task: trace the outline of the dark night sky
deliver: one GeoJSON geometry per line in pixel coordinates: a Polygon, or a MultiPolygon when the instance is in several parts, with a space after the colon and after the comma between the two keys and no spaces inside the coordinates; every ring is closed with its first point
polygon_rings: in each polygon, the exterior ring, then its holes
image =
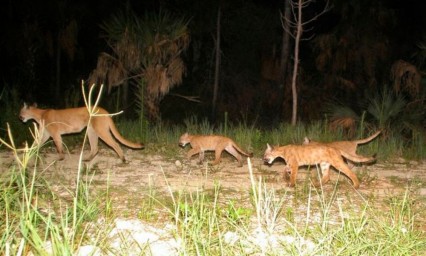
{"type": "MultiPolygon", "coordinates": [[[[1,27],[4,35],[0,42],[2,54],[3,66],[9,66],[18,53],[15,52],[17,41],[25,35],[23,22],[38,23],[43,33],[49,30],[53,32],[59,25],[54,25],[72,17],[77,19],[80,28],[78,44],[89,56],[85,57],[88,62],[88,66],[93,66],[96,61],[96,57],[99,51],[104,50],[105,42],[100,36],[99,24],[127,4],[137,13],[142,14],[146,11],[155,11],[160,8],[173,10],[188,17],[204,17],[204,13],[194,13],[194,6],[202,4],[207,1],[178,1],[112,1],[74,0],[70,1],[42,0],[9,0],[3,2],[0,12],[3,19],[1,27]]],[[[407,41],[400,43],[409,45],[414,38],[422,38],[419,34],[423,32],[426,25],[426,1],[420,0],[410,0],[406,1],[394,0],[382,0],[384,5],[394,9],[401,18],[399,22],[403,23],[404,30],[395,32],[406,33],[407,41]]],[[[270,15],[277,16],[279,8],[283,7],[283,1],[277,0],[252,0],[256,5],[264,7],[270,10],[270,15]]],[[[331,11],[330,13],[319,19],[326,24],[318,24],[316,32],[329,28],[330,22],[336,22],[331,11]]],[[[248,1],[224,1],[228,2],[237,2],[237,5],[229,4],[230,8],[236,8],[248,1]]],[[[238,10],[232,10],[231,13],[238,13],[238,10]]],[[[8,74],[1,73],[4,78],[8,74]]]]}
{"type": "MultiPolygon", "coordinates": [[[[52,46],[48,44],[46,38],[53,37],[64,24],[71,19],[76,19],[79,28],[76,55],[72,63],[64,61],[61,74],[64,87],[75,86],[81,79],[85,79],[96,65],[97,57],[99,53],[108,49],[99,26],[104,21],[128,4],[135,13],[142,15],[146,12],[157,11],[161,8],[171,11],[177,15],[183,15],[191,18],[190,28],[193,41],[198,43],[211,44],[214,33],[217,1],[188,0],[132,1],[98,1],[76,0],[61,1],[51,0],[8,0],[1,3],[0,14],[3,20],[0,26],[3,35],[0,42],[1,66],[0,76],[3,85],[19,88],[22,98],[38,101],[41,95],[35,95],[33,91],[42,91],[42,94],[50,95],[45,84],[52,84],[54,79],[55,55],[52,46]],[[32,71],[27,67],[33,67],[32,71]]],[[[263,48],[273,48],[273,44],[279,43],[282,31],[279,22],[279,10],[284,5],[282,0],[265,1],[259,0],[248,1],[240,0],[223,1],[224,9],[224,55],[236,70],[225,72],[224,78],[246,73],[253,73],[254,69],[260,65],[252,56],[260,56],[263,48]],[[238,22],[238,15],[246,11],[245,15],[252,11],[256,12],[256,7],[258,12],[248,17],[256,19],[267,24],[276,24],[262,30],[263,34],[256,34],[257,30],[249,30],[240,23],[241,27],[232,27],[233,22],[238,22]],[[236,47],[242,36],[247,41],[259,41],[256,46],[236,47]],[[253,59],[253,63],[237,56],[238,48],[253,59]],[[249,54],[246,49],[250,49],[254,52],[249,54]],[[233,29],[240,32],[226,32],[233,29]],[[236,63],[239,59],[244,63],[236,63]]],[[[379,6],[395,14],[394,31],[385,31],[398,47],[392,50],[393,58],[409,59],[419,41],[426,41],[426,1],[422,0],[380,0],[374,1],[360,0],[364,5],[379,6]]],[[[333,10],[318,20],[312,33],[316,35],[336,30],[343,18],[333,10]]],[[[188,72],[182,87],[189,91],[194,84],[199,84],[211,70],[201,64],[188,61],[188,71],[200,66],[207,70],[200,74],[188,72]]],[[[302,48],[303,64],[315,62],[311,50],[302,48]]],[[[337,6],[358,0],[348,1],[330,1],[337,6]]],[[[366,20],[361,21],[368,25],[368,11],[365,12],[366,20]]],[[[45,103],[54,105],[56,101],[52,100],[45,103]]],[[[361,20],[353,20],[354,27],[361,20]]],[[[192,50],[191,45],[188,54],[190,60],[192,50]]],[[[228,89],[230,93],[235,93],[237,89],[228,89]]],[[[373,40],[382,40],[380,34],[373,40]]],[[[200,90],[194,92],[204,94],[200,90]]]]}
{"type": "MultiPolygon", "coordinates": [[[[42,41],[54,36],[70,19],[76,19],[79,27],[76,58],[72,73],[68,79],[73,79],[72,84],[85,78],[96,65],[97,58],[99,53],[108,49],[99,25],[127,5],[137,14],[142,15],[146,12],[156,12],[160,9],[172,10],[175,14],[190,17],[193,21],[207,18],[205,13],[197,13],[193,11],[197,9],[203,10],[204,1],[102,1],[72,0],[74,1],[38,0],[34,1],[24,0],[13,1],[9,0],[1,8],[0,13],[4,20],[0,26],[4,35],[0,41],[2,60],[2,66],[7,67],[0,72],[0,77],[9,84],[26,83],[20,73],[25,66],[33,60],[26,57],[30,54],[25,51],[35,51],[36,64],[37,80],[44,80],[41,84],[45,83],[49,72],[46,68],[54,65],[55,59],[49,45],[42,41]],[[42,54],[51,56],[41,57],[42,54]]],[[[279,1],[254,1],[258,4],[264,5],[278,16],[279,1]]],[[[211,41],[211,34],[215,31],[205,31],[211,41]]],[[[215,24],[214,17],[205,23],[215,24]]],[[[216,1],[212,1],[212,6],[217,5],[216,1]]],[[[237,4],[244,4],[244,0],[237,4]]]]}

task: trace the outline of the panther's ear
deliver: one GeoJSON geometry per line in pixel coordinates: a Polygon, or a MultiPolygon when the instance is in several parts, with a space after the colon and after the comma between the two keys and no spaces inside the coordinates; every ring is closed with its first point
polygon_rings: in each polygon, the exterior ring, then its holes
{"type": "Polygon", "coordinates": [[[310,139],[308,137],[304,137],[304,140],[303,145],[305,145],[310,143],[310,139]]]}
{"type": "Polygon", "coordinates": [[[31,107],[37,108],[37,103],[33,103],[32,105],[28,105],[25,101],[24,104],[24,106],[23,107],[27,109],[31,107]]]}

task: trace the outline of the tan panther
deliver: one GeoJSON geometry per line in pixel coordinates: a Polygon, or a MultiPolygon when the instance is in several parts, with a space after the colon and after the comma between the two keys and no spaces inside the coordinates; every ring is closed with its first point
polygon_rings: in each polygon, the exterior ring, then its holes
{"type": "Polygon", "coordinates": [[[215,151],[215,161],[211,164],[215,165],[219,163],[220,161],[222,151],[225,150],[236,158],[238,162],[240,167],[243,165],[242,160],[240,153],[251,158],[252,154],[247,153],[240,149],[236,143],[231,139],[227,137],[216,135],[192,135],[185,133],[180,137],[179,141],[179,145],[183,147],[189,143],[191,145],[192,149],[187,152],[187,158],[190,159],[194,154],[199,154],[199,163],[202,163],[204,159],[204,151],[215,151]]]}
{"type": "Polygon", "coordinates": [[[290,169],[290,182],[289,186],[294,186],[299,166],[311,165],[315,165],[319,164],[323,175],[321,182],[324,184],[329,181],[330,177],[329,168],[330,170],[330,165],[346,175],[352,182],[355,188],[359,188],[359,181],[357,177],[348,167],[343,160],[342,156],[354,162],[372,162],[376,159],[372,157],[366,157],[354,156],[345,152],[332,147],[328,147],[323,145],[288,145],[281,147],[274,148],[267,144],[267,148],[265,151],[263,159],[266,163],[271,164],[278,157],[284,159],[287,165],[285,168],[286,170],[290,169]]]}
{"type": "Polygon", "coordinates": [[[87,127],[87,132],[91,151],[89,156],[84,159],[86,160],[90,160],[98,153],[98,138],[100,138],[115,151],[124,163],[125,159],[123,151],[111,134],[111,132],[119,142],[129,147],[139,149],[144,147],[143,144],[131,142],[122,137],[118,131],[111,117],[109,116],[107,111],[99,107],[95,111],[99,116],[93,116],[88,127],[89,117],[89,113],[87,107],[72,108],[56,110],[54,109],[43,109],[37,108],[37,104],[30,106],[25,103],[20,112],[20,119],[24,122],[33,119],[40,125],[44,124],[44,131],[41,142],[43,145],[51,136],[59,153],[59,160],[64,160],[64,155],[61,135],[65,134],[78,133],[87,127]]]}
{"type": "Polygon", "coordinates": [[[367,143],[371,141],[377,137],[381,132],[381,130],[378,131],[372,135],[364,139],[355,140],[349,141],[343,141],[323,142],[313,141],[306,137],[304,139],[303,145],[313,144],[318,145],[326,145],[324,146],[334,147],[349,154],[356,156],[362,157],[364,156],[358,155],[356,153],[358,145],[367,143]]]}

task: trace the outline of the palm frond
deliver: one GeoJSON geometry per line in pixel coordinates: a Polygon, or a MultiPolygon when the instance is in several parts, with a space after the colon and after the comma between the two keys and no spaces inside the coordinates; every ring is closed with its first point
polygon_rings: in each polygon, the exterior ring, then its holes
{"type": "Polygon", "coordinates": [[[394,119],[398,118],[403,112],[407,104],[405,100],[401,94],[396,94],[386,87],[383,88],[383,89],[373,94],[367,98],[367,105],[368,103],[367,111],[378,123],[379,127],[383,128],[384,127],[390,125],[394,119]]]}
{"type": "Polygon", "coordinates": [[[358,123],[360,122],[361,118],[352,108],[342,103],[336,102],[330,102],[326,107],[326,112],[329,117],[329,126],[331,130],[338,130],[340,129],[346,131],[347,136],[351,138],[355,135],[355,131],[358,123]]]}
{"type": "MultiPolygon", "coordinates": [[[[185,18],[177,18],[165,11],[161,11],[158,13],[147,13],[141,18],[137,17],[132,11],[128,10],[117,14],[101,26],[104,31],[109,44],[113,52],[112,54],[101,54],[98,60],[98,65],[91,75],[91,81],[97,81],[102,80],[101,83],[107,83],[109,90],[112,86],[116,86],[123,82],[129,74],[134,75],[135,79],[142,79],[145,81],[135,83],[141,87],[138,91],[142,96],[137,98],[145,104],[150,116],[156,116],[159,112],[159,103],[162,97],[168,93],[170,89],[182,83],[182,78],[186,70],[181,55],[189,46],[190,38],[188,28],[188,24],[189,20],[185,18]]],[[[138,105],[143,104],[139,102],[138,105]]]]}
{"type": "Polygon", "coordinates": [[[407,62],[402,60],[398,60],[392,65],[391,72],[391,79],[394,84],[394,90],[398,93],[402,91],[407,91],[414,99],[419,95],[421,84],[421,75],[415,66],[407,62]]]}

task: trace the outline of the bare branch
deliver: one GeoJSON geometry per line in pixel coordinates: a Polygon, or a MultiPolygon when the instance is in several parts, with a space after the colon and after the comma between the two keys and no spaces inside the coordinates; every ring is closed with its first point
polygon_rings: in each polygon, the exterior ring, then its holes
{"type": "MultiPolygon", "coordinates": [[[[300,7],[298,3],[293,1],[294,0],[290,0],[291,9],[293,18],[294,19],[290,20],[286,18],[280,12],[282,27],[284,27],[283,22],[286,22],[289,26],[290,27],[295,27],[298,22],[298,20],[297,15],[295,10],[299,8],[304,8],[308,7],[311,3],[316,2],[312,0],[303,1],[303,2],[300,7]]],[[[324,8],[321,11],[321,12],[317,14],[313,17],[308,20],[304,21],[300,21],[303,27],[316,20],[325,13],[329,11],[332,7],[329,2],[330,1],[326,0],[324,8]]]]}
{"type": "Polygon", "coordinates": [[[200,103],[203,101],[199,100],[199,96],[188,96],[172,93],[169,94],[172,96],[174,96],[179,97],[185,99],[189,101],[200,103]]]}
{"type": "Polygon", "coordinates": [[[325,5],[321,12],[320,12],[313,17],[303,22],[303,9],[307,7],[316,0],[286,0],[286,9],[290,5],[292,16],[293,16],[291,21],[289,16],[291,16],[288,11],[284,17],[281,12],[281,23],[284,30],[287,34],[294,38],[295,42],[294,46],[294,50],[293,73],[291,82],[292,96],[292,102],[293,100],[292,109],[293,107],[291,124],[295,125],[297,121],[297,97],[297,84],[296,86],[298,71],[298,66],[300,61],[299,57],[300,45],[300,40],[310,40],[315,35],[312,35],[307,38],[302,38],[303,32],[312,30],[314,27],[306,28],[308,24],[309,24],[318,19],[318,17],[322,15],[330,9],[329,0],[326,0],[325,5]]]}
{"type": "Polygon", "coordinates": [[[326,1],[326,4],[322,11],[306,22],[302,24],[307,24],[316,20],[325,13],[329,11],[332,7],[331,5],[330,7],[329,1],[326,1]]]}
{"type": "Polygon", "coordinates": [[[301,38],[301,41],[308,41],[312,39],[313,37],[314,39],[315,34],[312,35],[307,38],[301,38]]]}

